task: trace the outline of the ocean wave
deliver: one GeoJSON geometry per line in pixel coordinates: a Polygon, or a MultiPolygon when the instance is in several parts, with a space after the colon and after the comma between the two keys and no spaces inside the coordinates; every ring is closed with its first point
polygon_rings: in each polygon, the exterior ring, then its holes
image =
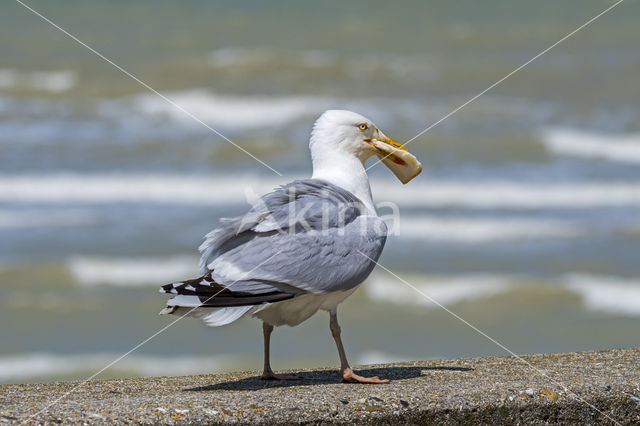
{"type": "MultiPolygon", "coordinates": [[[[417,124],[433,122],[449,112],[453,106],[450,99],[441,97],[435,98],[379,96],[375,97],[346,97],[338,93],[328,94],[297,94],[261,95],[225,94],[198,87],[162,92],[172,103],[153,93],[142,92],[118,97],[73,98],[55,99],[45,96],[40,97],[9,94],[0,97],[0,111],[5,119],[0,122],[0,140],[12,143],[35,143],[58,142],[64,144],[79,142],[125,143],[155,141],[184,141],[186,136],[214,135],[216,140],[224,142],[199,121],[234,139],[241,137],[256,140],[256,131],[263,131],[257,137],[273,137],[284,138],[295,144],[305,141],[314,120],[327,109],[350,109],[375,119],[382,128],[413,128],[417,124]]],[[[543,125],[548,106],[524,99],[501,97],[489,97],[484,100],[482,114],[492,113],[504,120],[510,115],[535,114],[534,121],[543,125]]],[[[41,86],[50,85],[50,91],[64,89],[64,78],[70,79],[68,91],[71,87],[72,74],[61,74],[47,77],[52,82],[46,83],[45,76],[40,76],[41,86]]],[[[451,128],[465,140],[468,126],[479,125],[476,111],[464,121],[451,128]]],[[[7,74],[4,78],[6,84],[10,83],[11,76],[7,74]]],[[[442,145],[433,149],[443,149],[442,145]]]]}
{"type": "Polygon", "coordinates": [[[390,200],[407,207],[459,207],[485,209],[490,208],[529,209],[554,208],[582,208],[624,206],[640,206],[640,182],[629,181],[625,182],[547,183],[494,181],[419,181],[420,185],[409,185],[400,191],[392,185],[374,181],[371,186],[377,200],[390,200]]]}
{"type": "Polygon", "coordinates": [[[543,132],[543,140],[547,148],[553,153],[588,158],[598,158],[613,161],[628,163],[640,163],[640,135],[627,135],[594,133],[562,128],[553,128],[543,132]]]}
{"type": "Polygon", "coordinates": [[[67,265],[75,282],[86,286],[109,285],[123,287],[152,285],[157,286],[162,284],[197,276],[199,272],[198,267],[198,259],[187,256],[164,258],[98,258],[77,256],[69,259],[67,265]]]}
{"type": "MultiPolygon", "coordinates": [[[[614,316],[640,316],[640,280],[611,276],[602,276],[577,273],[571,273],[544,278],[540,277],[499,274],[459,274],[447,276],[416,275],[403,277],[406,281],[428,297],[424,296],[397,278],[379,272],[372,275],[363,287],[368,297],[374,301],[409,306],[421,306],[434,309],[439,307],[430,298],[444,306],[449,307],[462,302],[486,299],[510,292],[526,291],[534,288],[538,290],[549,289],[549,297],[556,297],[554,292],[559,288],[576,295],[580,297],[584,308],[614,316]]],[[[524,298],[526,293],[521,293],[524,298]]]]}
{"type": "Polygon", "coordinates": [[[373,98],[346,98],[308,94],[269,96],[227,95],[215,93],[209,90],[196,88],[181,91],[167,92],[163,94],[181,108],[154,94],[139,94],[119,99],[103,101],[99,109],[104,116],[130,122],[132,116],[156,123],[164,124],[167,119],[193,130],[209,131],[192,117],[194,116],[211,126],[224,132],[243,133],[263,129],[275,130],[298,124],[303,125],[308,132],[313,121],[327,109],[345,109],[358,111],[366,116],[385,117],[381,125],[391,122],[424,121],[425,117],[437,117],[447,112],[446,106],[440,102],[433,102],[430,106],[416,100],[385,97],[373,98]]]}
{"type": "Polygon", "coordinates": [[[46,227],[70,227],[91,225],[97,223],[97,216],[94,211],[87,209],[58,209],[53,211],[47,210],[0,210],[0,229],[46,227]]]}
{"type": "Polygon", "coordinates": [[[430,216],[400,216],[397,227],[391,227],[392,234],[397,235],[401,238],[414,239],[425,239],[436,242],[470,243],[475,244],[509,240],[563,238],[570,238],[582,236],[586,233],[582,227],[566,221],[511,218],[496,218],[492,219],[476,218],[458,218],[430,216]]]}
{"type": "MultiPolygon", "coordinates": [[[[122,354],[110,353],[84,354],[26,353],[0,357],[0,381],[5,383],[69,377],[82,377],[91,375],[117,359],[122,354]]],[[[104,374],[112,376],[129,376],[133,375],[147,377],[151,376],[182,375],[228,371],[235,365],[234,357],[221,355],[212,357],[174,356],[155,356],[129,355],[108,369],[104,374]]]]}
{"type": "MultiPolygon", "coordinates": [[[[0,113],[6,118],[0,121],[0,142],[11,143],[37,143],[58,142],[64,144],[76,142],[112,143],[116,142],[129,143],[137,141],[161,140],[184,141],[185,135],[213,135],[219,141],[224,142],[200,122],[236,139],[238,135],[255,139],[257,130],[270,132],[269,137],[278,131],[278,138],[299,138],[300,134],[307,134],[314,120],[325,110],[335,108],[356,110],[366,115],[381,117],[381,124],[422,121],[427,117],[437,117],[447,112],[443,105],[425,104],[416,100],[388,98],[346,98],[308,94],[271,96],[258,96],[219,94],[206,89],[194,89],[171,91],[163,93],[172,103],[153,93],[143,93],[114,98],[99,98],[88,104],[79,104],[70,99],[65,100],[42,98],[10,96],[0,96],[0,113]]],[[[302,136],[302,142],[308,137],[302,136]]]]}
{"type": "Polygon", "coordinates": [[[421,306],[429,308],[439,308],[438,304],[447,307],[466,301],[492,297],[510,290],[513,286],[513,278],[507,276],[483,274],[479,274],[444,276],[423,276],[403,277],[420,292],[428,296],[424,296],[397,278],[379,273],[372,276],[364,286],[367,295],[370,299],[381,302],[412,306],[421,306]]]}
{"type": "MultiPolygon", "coordinates": [[[[66,260],[66,266],[74,280],[78,284],[86,286],[109,285],[120,287],[155,286],[164,283],[195,277],[198,273],[198,258],[189,256],[180,256],[149,258],[106,258],[75,256],[66,260]]],[[[417,282],[427,282],[430,290],[435,291],[443,300],[445,304],[455,303],[465,298],[460,294],[467,291],[470,287],[479,288],[478,293],[487,293],[488,287],[505,284],[514,278],[506,276],[478,275],[442,277],[425,276],[413,277],[417,282]]],[[[384,297],[386,291],[397,290],[399,281],[395,281],[391,278],[387,279],[384,275],[374,274],[367,284],[367,291],[372,291],[372,299],[377,300],[384,297]]],[[[401,294],[399,300],[416,300],[408,294],[401,294]]],[[[472,290],[468,292],[470,298],[476,297],[476,291],[472,290]]]]}
{"type": "MultiPolygon", "coordinates": [[[[0,201],[11,202],[82,203],[155,203],[201,205],[243,204],[297,177],[278,178],[269,176],[242,175],[235,177],[210,175],[204,176],[160,174],[145,175],[52,174],[48,175],[0,175],[0,201]]],[[[640,182],[535,183],[531,182],[471,181],[426,181],[421,179],[399,190],[399,184],[386,179],[372,178],[371,185],[375,200],[384,209],[383,202],[392,202],[403,207],[419,207],[436,208],[440,207],[533,209],[553,208],[626,207],[640,207],[640,182]]]]}
{"type": "MultiPolygon", "coordinates": [[[[154,258],[104,258],[73,256],[66,261],[66,265],[75,283],[85,286],[109,285],[119,287],[130,287],[149,286],[156,287],[161,284],[198,276],[198,258],[189,256],[160,257],[154,258]]],[[[447,304],[456,303],[466,297],[473,298],[478,294],[487,292],[488,287],[501,286],[513,279],[509,277],[484,275],[479,275],[446,277],[412,277],[418,282],[428,282],[428,289],[433,290],[447,304]],[[471,287],[479,289],[469,291],[468,296],[461,295],[471,287]]],[[[375,300],[384,299],[386,292],[398,290],[400,282],[379,274],[374,274],[366,286],[367,292],[371,291],[370,296],[375,300]]],[[[415,295],[399,294],[399,302],[415,300],[415,295]]]]}
{"type": "MultiPolygon", "coordinates": [[[[182,108],[213,127],[232,129],[252,130],[264,127],[279,127],[302,118],[317,115],[336,102],[330,98],[315,96],[246,97],[219,95],[200,88],[186,91],[165,93],[166,96],[182,108]]],[[[126,100],[134,111],[140,114],[161,119],[169,118],[182,123],[197,126],[201,126],[190,115],[154,94],[141,94],[126,100]]]]}
{"type": "Polygon", "coordinates": [[[599,276],[580,274],[571,274],[563,279],[565,288],[572,290],[581,296],[584,305],[589,309],[615,315],[640,316],[640,280],[608,276],[599,276]]]}
{"type": "Polygon", "coordinates": [[[245,202],[245,189],[264,193],[285,182],[270,178],[236,177],[219,180],[214,177],[203,177],[180,175],[96,175],[59,174],[47,176],[42,175],[0,176],[0,200],[16,202],[77,203],[105,203],[124,202],[209,205],[220,204],[235,204],[245,202]]]}
{"type": "Polygon", "coordinates": [[[314,49],[296,50],[283,50],[264,48],[224,47],[211,52],[209,56],[209,65],[215,69],[231,69],[237,72],[251,73],[280,72],[284,69],[301,72],[319,70],[325,73],[336,73],[361,78],[387,76],[391,78],[410,78],[414,81],[433,81],[439,74],[439,66],[435,65],[434,59],[427,60],[419,55],[377,54],[356,54],[340,55],[334,51],[314,49]]]}
{"type": "Polygon", "coordinates": [[[0,69],[0,89],[9,89],[18,88],[26,90],[43,91],[56,94],[68,91],[77,85],[78,81],[78,77],[77,73],[71,70],[39,71],[25,72],[21,72],[11,69],[0,69]]]}
{"type": "MultiPolygon", "coordinates": [[[[559,289],[579,296],[586,309],[614,315],[640,316],[640,280],[613,276],[592,275],[576,272],[552,276],[541,277],[526,275],[477,272],[446,275],[401,274],[406,281],[439,303],[447,307],[464,302],[490,298],[510,292],[526,297],[532,289],[544,292],[548,290],[553,298],[559,289]]],[[[192,277],[198,275],[197,257],[184,255],[171,257],[117,258],[75,256],[66,260],[65,265],[76,285],[92,287],[105,285],[117,287],[156,287],[160,284],[192,277]]],[[[400,305],[437,308],[437,305],[405,284],[401,280],[377,269],[363,285],[364,295],[375,301],[400,305]]],[[[31,273],[39,268],[37,264],[25,264],[15,271],[19,273],[31,273]]],[[[0,268],[6,269],[13,266],[9,263],[0,261],[0,268]]],[[[50,303],[58,303],[51,298],[50,303]]]]}

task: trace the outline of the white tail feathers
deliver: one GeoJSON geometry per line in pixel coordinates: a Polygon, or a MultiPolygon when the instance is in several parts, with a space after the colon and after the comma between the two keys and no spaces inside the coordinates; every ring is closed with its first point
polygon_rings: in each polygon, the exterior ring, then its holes
{"type": "Polygon", "coordinates": [[[238,307],[229,307],[218,309],[210,313],[202,318],[205,324],[212,327],[225,325],[233,322],[238,319],[255,306],[240,306],[238,307]]]}
{"type": "MultiPolygon", "coordinates": [[[[195,307],[198,305],[189,304],[186,306],[178,306],[172,303],[159,312],[160,315],[171,314],[193,317],[202,319],[207,326],[215,327],[225,325],[233,322],[238,319],[255,306],[245,306],[218,308],[209,308],[195,307]]],[[[193,297],[197,299],[195,296],[184,296],[187,297],[193,297]]],[[[175,298],[168,301],[170,302],[175,300],[175,298]]]]}

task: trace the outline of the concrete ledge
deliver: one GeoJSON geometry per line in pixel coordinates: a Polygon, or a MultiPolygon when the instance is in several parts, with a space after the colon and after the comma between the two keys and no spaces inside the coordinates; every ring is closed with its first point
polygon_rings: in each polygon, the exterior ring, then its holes
{"type": "Polygon", "coordinates": [[[589,424],[601,423],[640,424],[640,348],[563,354],[527,355],[524,359],[547,376],[542,375],[512,356],[399,363],[363,367],[358,371],[391,379],[392,383],[385,385],[340,384],[336,370],[325,369],[301,371],[304,380],[293,382],[266,382],[258,379],[255,372],[176,377],[95,381],[83,384],[76,382],[0,386],[0,422],[13,423],[156,423],[346,423],[378,424],[419,423],[451,424],[470,423],[502,424],[507,423],[534,424],[560,423],[589,424]],[[76,390],[58,403],[28,419],[77,385],[76,390]]]}

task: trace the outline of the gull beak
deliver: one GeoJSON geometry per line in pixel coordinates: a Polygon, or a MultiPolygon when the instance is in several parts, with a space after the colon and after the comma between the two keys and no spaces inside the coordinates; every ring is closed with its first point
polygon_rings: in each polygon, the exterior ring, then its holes
{"type": "Polygon", "coordinates": [[[380,137],[364,140],[374,148],[376,154],[379,158],[395,175],[404,185],[422,172],[422,166],[415,156],[408,152],[405,146],[381,133],[380,137]]]}

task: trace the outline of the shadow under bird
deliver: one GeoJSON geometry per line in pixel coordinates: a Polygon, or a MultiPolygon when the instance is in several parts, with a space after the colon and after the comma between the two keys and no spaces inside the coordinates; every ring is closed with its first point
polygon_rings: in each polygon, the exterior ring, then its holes
{"type": "Polygon", "coordinates": [[[275,326],[296,326],[320,310],[329,311],[330,329],[338,349],[342,379],[346,382],[375,383],[389,382],[376,377],[363,377],[354,373],[348,363],[341,339],[341,331],[337,318],[337,306],[355,291],[372,271],[384,247],[387,231],[385,223],[377,216],[364,163],[372,156],[378,156],[402,183],[407,183],[422,171],[422,166],[405,147],[382,133],[370,120],[356,113],[342,110],[328,110],[320,116],[313,127],[309,144],[313,166],[313,177],[288,183],[261,197],[244,216],[222,220],[222,226],[209,233],[200,248],[202,254],[200,265],[202,276],[186,281],[164,285],[160,292],[174,294],[160,314],[186,315],[201,318],[208,326],[219,326],[231,323],[244,315],[250,315],[263,321],[264,347],[264,364],[263,379],[294,379],[298,377],[274,374],[269,361],[270,336],[275,326]]]}

